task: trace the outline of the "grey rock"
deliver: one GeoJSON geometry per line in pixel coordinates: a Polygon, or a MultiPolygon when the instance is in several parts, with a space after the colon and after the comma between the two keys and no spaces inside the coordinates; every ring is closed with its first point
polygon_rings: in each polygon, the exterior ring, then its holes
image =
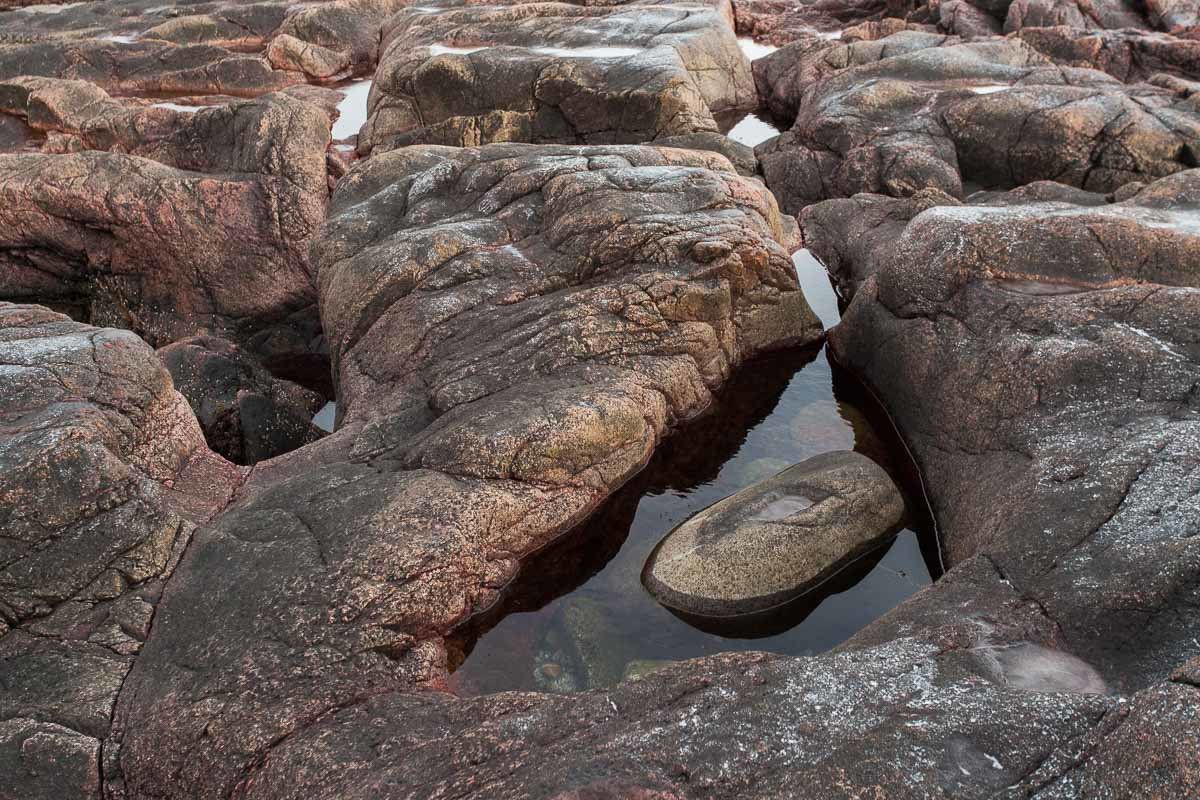
{"type": "Polygon", "coordinates": [[[727,617],[766,611],[804,593],[893,534],[904,513],[904,500],[884,470],[866,457],[850,451],[822,454],[789,468],[771,478],[740,491],[694,515],[668,534],[647,561],[643,577],[647,589],[663,604],[693,615],[727,617]]]}

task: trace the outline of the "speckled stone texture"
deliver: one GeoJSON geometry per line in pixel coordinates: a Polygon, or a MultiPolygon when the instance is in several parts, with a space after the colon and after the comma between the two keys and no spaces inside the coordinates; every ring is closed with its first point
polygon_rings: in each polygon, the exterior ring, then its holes
{"type": "Polygon", "coordinates": [[[40,307],[0,303],[0,606],[0,774],[4,775],[2,798],[99,797],[99,753],[122,680],[146,636],[157,599],[195,527],[223,508],[241,476],[239,469],[209,452],[194,418],[150,348],[129,332],[84,326],[40,307]]]}
{"type": "Polygon", "coordinates": [[[787,213],[797,213],[812,202],[870,191],[901,197],[934,188],[961,199],[968,184],[1005,189],[1048,178],[1095,192],[1110,192],[1129,182],[1152,180],[1196,165],[1200,146],[1200,119],[1184,86],[1121,83],[1107,72],[1058,65],[1020,38],[997,38],[960,42],[932,34],[904,31],[874,42],[825,42],[815,49],[795,44],[762,60],[755,70],[760,90],[773,116],[791,129],[755,148],[766,180],[787,213]]]}
{"type": "Polygon", "coordinates": [[[1133,691],[1161,679],[1197,649],[1200,545],[1196,532],[1197,428],[1195,419],[1197,278],[1200,273],[1200,170],[1161,179],[1121,203],[1088,205],[1060,202],[933,207],[913,219],[875,273],[863,281],[831,342],[838,358],[887,391],[886,401],[923,470],[951,565],[985,552],[1000,572],[1055,620],[1071,650],[1094,666],[1112,686],[1133,691]]]}
{"type": "Polygon", "coordinates": [[[642,147],[577,148],[497,145],[477,150],[417,148],[373,156],[339,183],[330,220],[315,251],[325,327],[338,376],[340,429],[321,442],[258,467],[232,508],[193,538],[136,672],[127,679],[117,717],[123,743],[108,782],[130,796],[245,793],[279,742],[309,728],[314,721],[383,693],[407,692],[445,677],[441,636],[494,600],[526,554],[560,535],[639,469],[668,428],[704,409],[735,367],[758,351],[819,340],[822,330],[797,288],[779,212],[761,183],[740,176],[718,155],[642,147]]]}
{"type": "Polygon", "coordinates": [[[125,104],[86,82],[24,77],[0,82],[0,110],[19,116],[48,137],[45,151],[0,154],[0,297],[80,305],[90,321],[132,329],[157,347],[196,334],[211,333],[232,337],[265,358],[305,358],[314,350],[316,293],[308,261],[308,243],[324,217],[329,193],[325,159],[331,121],[325,109],[284,93],[189,113],[146,105],[125,104]]]}
{"type": "Polygon", "coordinates": [[[700,3],[601,5],[544,4],[412,8],[391,18],[384,31],[385,50],[371,91],[369,119],[359,137],[359,153],[417,143],[470,146],[496,142],[574,143],[583,144],[635,143],[699,132],[718,132],[718,118],[736,117],[757,106],[750,67],[720,9],[700,3]]]}
{"type": "Polygon", "coordinates": [[[822,454],[793,466],[768,479],[752,485],[694,515],[667,534],[646,563],[643,580],[647,588],[663,605],[700,616],[730,617],[766,611],[804,593],[859,556],[887,540],[904,514],[904,500],[886,472],[863,454],[845,451],[822,454]]]}

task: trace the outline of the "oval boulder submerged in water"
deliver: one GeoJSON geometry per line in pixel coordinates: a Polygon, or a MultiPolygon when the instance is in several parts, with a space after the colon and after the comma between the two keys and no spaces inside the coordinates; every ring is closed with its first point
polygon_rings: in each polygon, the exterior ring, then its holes
{"type": "Polygon", "coordinates": [[[851,561],[879,545],[894,533],[904,514],[904,499],[886,472],[872,460],[856,452],[842,451],[818,455],[738,492],[697,513],[670,532],[649,557],[643,573],[643,583],[659,602],[673,609],[698,616],[727,617],[762,612],[805,593],[851,561]]]}

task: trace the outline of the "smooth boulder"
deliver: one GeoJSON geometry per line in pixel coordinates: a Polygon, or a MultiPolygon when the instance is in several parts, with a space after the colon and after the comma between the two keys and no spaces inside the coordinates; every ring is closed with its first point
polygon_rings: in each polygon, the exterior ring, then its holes
{"type": "Polygon", "coordinates": [[[863,455],[846,451],[818,455],[718,502],[685,521],[666,536],[649,559],[642,578],[647,588],[665,606],[698,616],[730,616],[756,613],[773,608],[806,592],[861,555],[882,543],[893,531],[904,515],[904,500],[885,470],[863,455]]]}

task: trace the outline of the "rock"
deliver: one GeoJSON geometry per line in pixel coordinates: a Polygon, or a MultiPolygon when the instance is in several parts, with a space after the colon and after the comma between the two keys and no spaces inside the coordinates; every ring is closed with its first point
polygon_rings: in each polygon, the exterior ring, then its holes
{"type": "Polygon", "coordinates": [[[1200,79],[1200,40],[1179,38],[1162,34],[1136,30],[1089,31],[1065,26],[1056,27],[1024,28],[1013,34],[1060,65],[1101,70],[1124,82],[1144,81],[1159,73],[1200,79]]]}
{"type": "Polygon", "coordinates": [[[707,132],[664,137],[655,140],[656,146],[708,151],[719,153],[727,158],[740,175],[756,176],[758,172],[758,162],[752,148],[717,133],[707,132]]]}
{"type": "Polygon", "coordinates": [[[275,378],[255,360],[229,341],[210,337],[198,337],[177,342],[159,350],[159,356],[170,373],[177,390],[187,398],[203,429],[210,448],[236,464],[252,464],[298,448],[322,436],[311,420],[326,402],[321,395],[292,382],[275,378]]]}
{"type": "Polygon", "coordinates": [[[666,536],[648,559],[642,578],[648,590],[663,604],[688,614],[713,617],[737,616],[765,611],[801,595],[892,535],[904,514],[904,500],[884,470],[864,456],[850,451],[818,455],[729,497],[689,518],[666,536]]]}
{"type": "Polygon", "coordinates": [[[1140,28],[1146,27],[1146,19],[1135,4],[1120,0],[1033,0],[1013,0],[1008,8],[1004,29],[1008,32],[1025,28],[1063,26],[1082,30],[1140,28]]]}
{"type": "Polygon", "coordinates": [[[276,38],[289,37],[321,50],[338,54],[338,58],[346,60],[353,75],[358,76],[371,74],[380,60],[383,28],[387,19],[406,5],[402,0],[333,0],[326,2],[296,6],[287,3],[288,13],[276,38]]]}
{"type": "Polygon", "coordinates": [[[613,686],[624,678],[625,664],[629,661],[624,633],[601,603],[586,597],[578,597],[567,602],[558,614],[538,646],[534,669],[535,684],[543,691],[569,692],[613,686]]]}
{"type": "Polygon", "coordinates": [[[329,118],[322,109],[284,94],[188,113],[155,107],[128,108],[88,84],[34,78],[0,82],[0,105],[23,116],[35,128],[77,138],[86,150],[67,154],[25,153],[0,157],[0,297],[83,306],[87,320],[130,328],[158,347],[192,335],[211,333],[239,341],[267,360],[310,359],[321,345],[308,257],[309,240],[324,217],[328,194],[324,151],[329,141],[329,118]]]}
{"type": "Polygon", "coordinates": [[[329,80],[349,74],[351,62],[347,54],[305,42],[286,34],[273,38],[267,52],[267,58],[276,69],[293,70],[301,71],[310,78],[321,80],[329,80]]]}
{"type": "Polygon", "coordinates": [[[238,470],[208,450],[194,418],[150,348],[128,332],[86,326],[40,307],[0,303],[0,527],[0,615],[0,761],[7,797],[99,797],[98,751],[108,734],[113,704],[131,663],[147,635],[154,606],[194,528],[224,508],[241,476],[238,470]]]}
{"type": "MultiPolygon", "coordinates": [[[[1076,754],[1088,765],[1086,743],[1100,739],[1119,716],[1120,701],[1105,696],[1017,691],[988,682],[966,668],[960,648],[939,656],[936,646],[902,639],[877,649],[798,659],[755,653],[730,653],[679,663],[602,691],[568,695],[506,693],[462,700],[439,693],[381,695],[330,713],[280,743],[247,787],[252,800],[282,797],[285,778],[304,774],[314,758],[322,760],[321,797],[369,798],[385,791],[401,794],[470,795],[481,782],[497,797],[582,795],[600,780],[623,782],[622,797],[669,797],[693,797],[698,787],[711,796],[727,798],[758,796],[798,797],[877,792],[898,797],[930,793],[956,797],[985,797],[1019,781],[1050,758],[1039,778],[1050,782],[1067,772],[1076,754]],[[369,727],[394,746],[378,750],[357,744],[347,733],[369,727]]],[[[1189,753],[1169,744],[1153,763],[1175,763],[1175,770],[1156,777],[1156,786],[1179,785],[1189,753]]],[[[1176,731],[1185,718],[1181,703],[1173,719],[1176,731]]]]}
{"type": "Polygon", "coordinates": [[[0,722],[0,768],[5,776],[6,791],[17,788],[23,800],[58,800],[69,797],[84,800],[99,800],[102,796],[99,768],[100,750],[98,741],[63,726],[27,719],[9,719],[0,722]]]}
{"type": "Polygon", "coordinates": [[[830,34],[840,32],[845,24],[876,18],[884,13],[888,3],[881,0],[849,0],[845,3],[826,0],[798,3],[781,0],[738,0],[733,4],[737,33],[763,43],[780,46],[812,37],[823,32],[830,34]]]}
{"type": "Polygon", "coordinates": [[[48,39],[24,43],[0,43],[0,79],[34,76],[84,80],[108,91],[126,94],[152,93],[173,94],[187,93],[206,94],[218,93],[242,97],[255,97],[303,82],[302,73],[276,70],[264,59],[256,55],[238,53],[210,45],[181,46],[153,40],[130,42],[70,39],[48,39]]]}
{"type": "Polygon", "coordinates": [[[858,194],[851,198],[828,200],[805,207],[798,216],[804,244],[828,271],[842,297],[852,297],[863,281],[888,263],[896,241],[913,218],[926,209],[942,205],[959,205],[960,201],[938,189],[924,189],[907,198],[897,198],[872,194],[858,194]]]}
{"type": "Polygon", "coordinates": [[[277,30],[285,18],[286,6],[276,3],[255,3],[242,6],[234,4],[223,5],[212,13],[177,16],[141,31],[139,38],[165,41],[180,45],[202,44],[244,51],[254,51],[265,47],[273,32],[277,30]]]}
{"type": "Polygon", "coordinates": [[[634,143],[719,129],[715,117],[738,117],[756,106],[750,70],[732,32],[716,10],[702,5],[596,6],[523,4],[508,6],[423,9],[410,8],[393,16],[385,29],[385,48],[372,90],[369,116],[357,142],[360,154],[417,143],[471,146],[492,142],[583,143],[634,143]]]}
{"type": "MultiPolygon", "coordinates": [[[[760,70],[760,83],[775,76],[800,90],[796,121],[790,130],[756,149],[766,181],[788,214],[820,200],[869,192],[903,197],[931,188],[962,199],[965,181],[1003,189],[1049,178],[1095,192],[1110,192],[1128,182],[1149,180],[1186,169],[1197,161],[1194,151],[1200,136],[1200,119],[1172,92],[1148,86],[1125,87],[1103,72],[1047,66],[1043,56],[1014,38],[927,46],[879,59],[840,70],[814,85],[789,83],[805,72],[802,61],[798,72],[760,70]]],[[[794,96],[783,89],[771,88],[773,98],[794,96]]],[[[784,111],[788,103],[778,101],[774,109],[784,111]]],[[[889,38],[871,44],[886,48],[889,38]]],[[[767,59],[780,58],[785,48],[767,59]]]]}
{"type": "Polygon", "coordinates": [[[782,219],[761,182],[737,175],[721,155],[664,148],[494,145],[474,151],[421,146],[372,155],[340,181],[316,257],[324,327],[337,373],[339,430],[314,444],[257,466],[233,507],[194,536],[117,705],[120,759],[112,781],[131,795],[228,794],[287,732],[380,692],[407,692],[446,681],[443,636],[495,602],[525,556],[561,536],[640,469],[669,428],[705,409],[736,367],[757,352],[820,340],[820,326],[805,303],[782,239],[782,219]],[[231,691],[237,703],[212,700],[231,691]]]}
{"type": "Polygon", "coordinates": [[[1200,171],[1192,170],[1150,184],[1124,202],[1099,205],[1047,202],[931,208],[915,217],[858,291],[830,341],[839,361],[863,375],[872,387],[888,386],[885,402],[920,465],[951,567],[983,553],[1001,574],[1059,625],[1072,650],[1117,691],[1138,690],[1167,677],[1174,665],[1193,655],[1200,624],[1195,602],[1200,553],[1190,535],[1196,436],[1190,396],[1199,368],[1194,361],[1195,289],[1200,247],[1195,202],[1200,193],[1200,171]]]}

